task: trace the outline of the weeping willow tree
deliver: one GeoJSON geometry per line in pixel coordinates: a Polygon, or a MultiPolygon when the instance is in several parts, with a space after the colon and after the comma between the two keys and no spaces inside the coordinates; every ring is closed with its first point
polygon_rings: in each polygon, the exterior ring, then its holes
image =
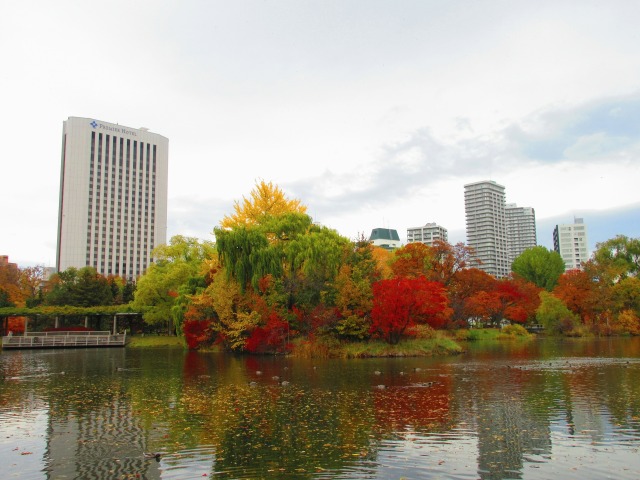
{"type": "Polygon", "coordinates": [[[275,250],[271,249],[266,235],[259,229],[251,227],[241,227],[230,230],[218,228],[214,230],[220,263],[225,268],[228,278],[237,281],[243,293],[250,284],[256,289],[259,279],[268,274],[280,277],[282,265],[278,261],[275,250]]]}
{"type": "MultiPolygon", "coordinates": [[[[280,280],[288,295],[287,307],[291,308],[295,304],[298,293],[312,282],[316,286],[316,290],[335,278],[346,250],[350,242],[333,230],[313,224],[310,216],[302,213],[290,212],[283,214],[263,217],[262,223],[251,226],[241,226],[227,230],[220,228],[214,230],[221,265],[225,268],[228,278],[237,281],[244,293],[249,286],[257,291],[259,281],[268,275],[280,280]]],[[[319,301],[319,295],[313,295],[319,301]]]]}

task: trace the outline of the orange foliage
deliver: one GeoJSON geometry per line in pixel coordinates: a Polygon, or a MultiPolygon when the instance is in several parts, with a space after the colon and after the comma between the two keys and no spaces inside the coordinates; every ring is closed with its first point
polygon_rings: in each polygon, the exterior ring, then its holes
{"type": "Polygon", "coordinates": [[[503,318],[514,322],[523,323],[529,318],[533,317],[540,300],[535,298],[540,290],[523,280],[502,279],[495,281],[489,290],[481,290],[466,299],[464,307],[466,312],[472,317],[478,317],[497,325],[503,318]]]}
{"type": "Polygon", "coordinates": [[[8,320],[7,334],[9,330],[14,334],[23,334],[25,329],[26,317],[9,317],[8,320]]]}
{"type": "Polygon", "coordinates": [[[558,284],[551,293],[564,302],[567,308],[578,315],[584,323],[590,323],[595,320],[598,300],[596,287],[590,276],[587,272],[579,270],[569,270],[559,277],[558,284]]]}
{"type": "Polygon", "coordinates": [[[395,251],[395,259],[391,266],[394,276],[413,279],[425,275],[431,262],[431,248],[424,244],[418,242],[416,243],[410,243],[395,251]]]}

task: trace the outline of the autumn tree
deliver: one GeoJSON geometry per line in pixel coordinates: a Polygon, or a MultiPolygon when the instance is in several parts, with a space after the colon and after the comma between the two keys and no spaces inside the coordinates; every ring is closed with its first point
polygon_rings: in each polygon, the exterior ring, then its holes
{"type": "Polygon", "coordinates": [[[446,286],[450,285],[456,274],[470,267],[475,267],[478,263],[474,258],[474,249],[460,242],[454,245],[448,243],[440,240],[436,240],[431,247],[428,257],[429,267],[426,275],[428,279],[439,282],[446,286]]]}
{"type": "Polygon", "coordinates": [[[559,253],[549,250],[542,246],[537,246],[528,249],[514,259],[511,269],[517,275],[548,291],[553,290],[560,276],[565,271],[565,265],[559,253]]]}
{"type": "Polygon", "coordinates": [[[9,303],[17,305],[24,305],[24,295],[20,287],[20,271],[15,264],[8,263],[6,264],[0,265],[0,290],[5,292],[5,297],[9,303]]]}
{"type": "Polygon", "coordinates": [[[381,247],[377,246],[371,245],[372,249],[372,256],[376,262],[377,268],[381,279],[388,279],[393,277],[393,272],[391,266],[393,255],[390,251],[381,247]]]}
{"type": "Polygon", "coordinates": [[[494,326],[498,326],[503,319],[519,323],[523,323],[533,316],[537,302],[530,297],[538,292],[528,289],[526,283],[522,284],[512,279],[500,279],[495,282],[490,290],[480,290],[465,301],[465,309],[472,317],[476,317],[494,326]]]}
{"type": "Polygon", "coordinates": [[[341,315],[334,326],[337,337],[359,340],[363,340],[369,335],[370,323],[368,315],[373,305],[373,293],[372,286],[374,282],[383,278],[384,264],[379,261],[383,258],[375,250],[384,250],[374,246],[362,236],[354,241],[353,246],[349,250],[344,263],[334,283],[336,292],[335,299],[335,304],[341,315]]]}
{"type": "Polygon", "coordinates": [[[480,292],[485,292],[492,291],[497,280],[492,276],[484,271],[477,268],[468,268],[459,271],[455,274],[448,288],[449,297],[453,312],[452,319],[457,327],[468,325],[468,319],[474,316],[475,312],[473,309],[474,305],[468,303],[468,300],[480,292]]]}
{"type": "Polygon", "coordinates": [[[636,277],[627,277],[616,283],[611,289],[612,304],[617,314],[618,313],[627,310],[634,312],[638,316],[640,316],[640,279],[636,277]]]}
{"type": "Polygon", "coordinates": [[[596,250],[594,254],[594,261],[604,269],[609,271],[609,275],[613,281],[631,276],[637,276],[640,271],[640,238],[630,238],[623,235],[619,235],[614,238],[596,245],[596,250]]]}
{"type": "Polygon", "coordinates": [[[133,306],[137,308],[146,307],[144,318],[145,322],[152,324],[165,324],[169,332],[173,333],[175,329],[173,322],[172,309],[179,294],[180,287],[193,277],[205,275],[202,268],[204,261],[214,255],[215,249],[214,243],[177,235],[171,238],[170,244],[157,246],[152,253],[156,261],[150,265],[145,274],[138,279],[137,286],[134,296],[133,306]]]}
{"type": "Polygon", "coordinates": [[[559,277],[558,282],[552,293],[558,298],[585,323],[592,323],[596,321],[598,313],[600,312],[606,303],[604,298],[600,298],[601,291],[596,284],[589,272],[582,270],[569,270],[559,277]]]}
{"type": "Polygon", "coordinates": [[[406,278],[417,278],[426,275],[430,270],[432,263],[432,252],[430,247],[420,242],[413,242],[395,250],[391,268],[394,276],[406,278]]]}
{"type": "Polygon", "coordinates": [[[443,325],[450,313],[446,291],[440,283],[429,281],[423,276],[415,278],[406,278],[400,277],[387,280],[381,280],[373,284],[373,307],[371,313],[372,321],[371,332],[391,344],[397,344],[404,335],[410,332],[412,327],[418,324],[427,324],[435,328],[443,325]]]}
{"type": "Polygon", "coordinates": [[[263,223],[265,218],[277,216],[287,213],[296,213],[305,214],[307,209],[298,199],[289,199],[282,190],[271,182],[267,183],[261,180],[250,193],[249,198],[243,197],[242,201],[238,201],[234,202],[234,214],[224,217],[220,224],[223,229],[228,229],[236,227],[246,227],[263,223]]]}

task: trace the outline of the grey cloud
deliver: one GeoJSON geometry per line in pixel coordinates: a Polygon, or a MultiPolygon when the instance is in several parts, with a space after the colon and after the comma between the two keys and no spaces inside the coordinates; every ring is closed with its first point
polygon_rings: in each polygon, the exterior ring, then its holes
{"type": "Polygon", "coordinates": [[[479,138],[461,141],[453,145],[444,143],[435,138],[427,127],[415,131],[405,140],[381,147],[378,157],[369,165],[343,175],[338,175],[330,171],[325,171],[321,176],[290,183],[285,186],[297,197],[304,199],[305,203],[326,217],[348,211],[356,211],[363,207],[373,208],[399,201],[420,191],[441,180],[456,176],[486,176],[500,166],[505,167],[512,159],[501,150],[501,141],[494,142],[479,138]],[[334,194],[326,194],[330,191],[338,192],[334,194]]]}
{"type": "Polygon", "coordinates": [[[466,130],[467,136],[454,143],[446,143],[438,139],[425,127],[417,129],[404,140],[382,146],[376,158],[368,165],[342,175],[327,170],[320,176],[289,183],[286,187],[323,218],[361,210],[382,207],[412,196],[441,180],[451,178],[494,178],[501,173],[513,171],[526,165],[561,163],[567,160],[621,162],[632,161],[640,148],[640,95],[624,98],[603,99],[572,108],[547,109],[489,135],[468,136],[473,130],[470,122],[464,119],[458,122],[458,130],[466,130]]]}
{"type": "Polygon", "coordinates": [[[618,150],[631,147],[640,143],[640,95],[602,99],[573,108],[555,109],[548,109],[526,119],[522,122],[506,129],[505,134],[514,149],[520,151],[526,158],[543,162],[555,162],[578,157],[585,161],[596,159],[618,150]]]}

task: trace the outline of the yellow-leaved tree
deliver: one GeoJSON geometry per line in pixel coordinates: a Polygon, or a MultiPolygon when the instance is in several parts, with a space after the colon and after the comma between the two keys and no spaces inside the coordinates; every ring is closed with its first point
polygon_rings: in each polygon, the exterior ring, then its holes
{"type": "Polygon", "coordinates": [[[221,227],[227,229],[243,226],[250,226],[262,223],[266,217],[273,216],[277,216],[286,213],[306,213],[307,207],[302,204],[300,200],[296,199],[288,199],[280,188],[272,183],[261,180],[250,193],[250,198],[243,197],[242,201],[235,201],[234,206],[234,214],[224,217],[220,223],[221,227]]]}

